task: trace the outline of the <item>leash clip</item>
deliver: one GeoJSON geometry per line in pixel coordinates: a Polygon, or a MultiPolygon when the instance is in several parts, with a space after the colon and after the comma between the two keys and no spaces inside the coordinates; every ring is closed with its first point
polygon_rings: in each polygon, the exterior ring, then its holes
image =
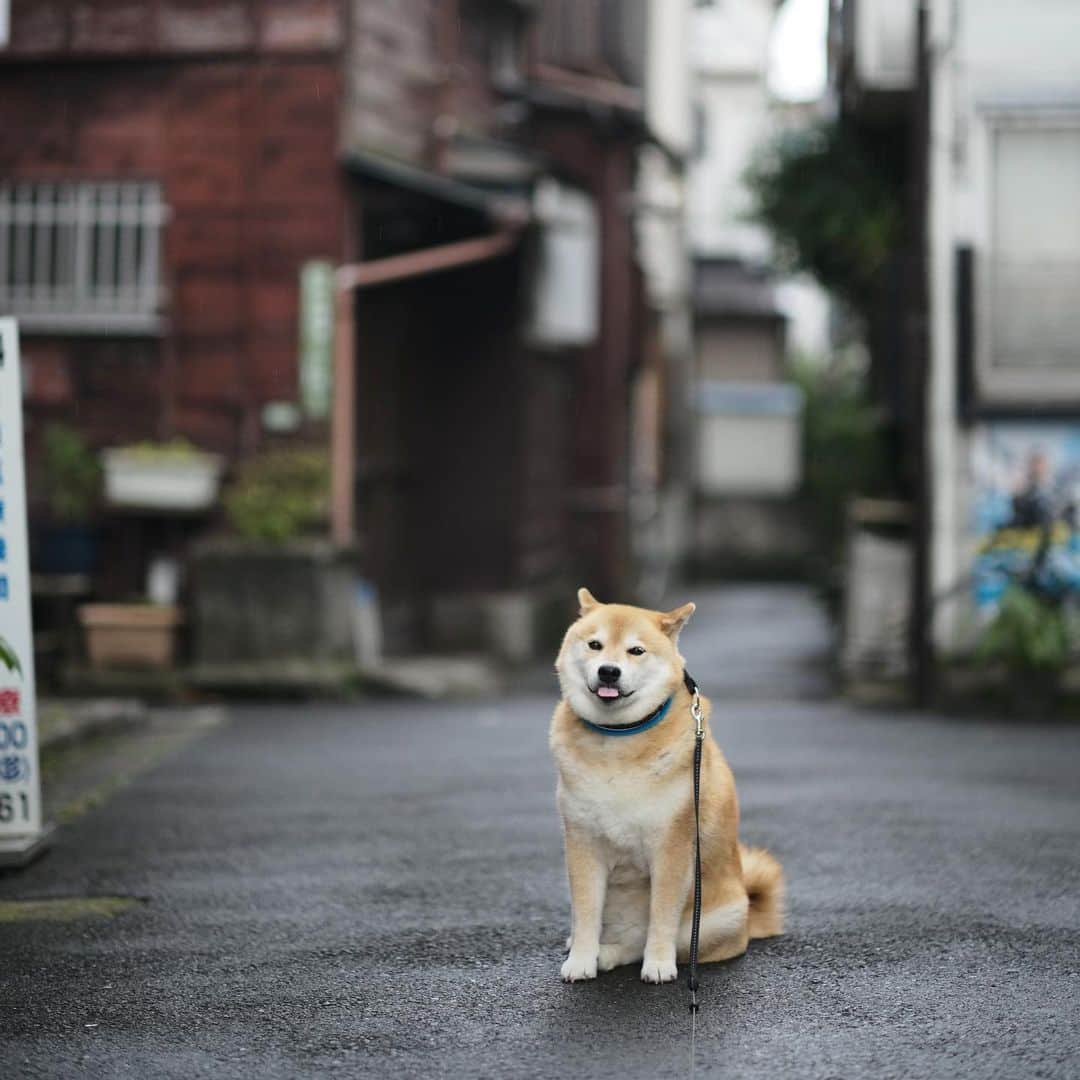
{"type": "Polygon", "coordinates": [[[695,722],[695,736],[698,740],[702,740],[704,736],[703,715],[698,691],[695,689],[693,695],[691,709],[691,714],[695,722]]]}

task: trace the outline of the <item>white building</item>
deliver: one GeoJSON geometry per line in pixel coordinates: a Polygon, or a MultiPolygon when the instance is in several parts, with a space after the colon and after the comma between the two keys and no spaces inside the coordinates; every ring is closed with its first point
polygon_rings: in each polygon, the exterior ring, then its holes
{"type": "MultiPolygon", "coordinates": [[[[1080,459],[1080,154],[1080,5],[1053,0],[1003,4],[994,0],[932,0],[928,28],[929,77],[932,107],[929,162],[931,324],[929,426],[933,496],[931,567],[933,593],[941,596],[974,572],[976,607],[987,607],[997,591],[979,554],[991,529],[1008,523],[992,519],[994,500],[1014,500],[1029,484],[1042,482],[1060,514],[1067,509],[1080,459]],[[1047,474],[1041,481],[1032,475],[1039,454],[1045,457],[1047,474]]],[[[964,605],[941,605],[934,623],[935,642],[946,649],[965,633],[964,605]]]]}
{"type": "Polygon", "coordinates": [[[629,478],[631,493],[630,541],[640,573],[632,591],[646,603],[660,604],[671,574],[685,559],[690,533],[690,498],[689,467],[692,449],[686,434],[686,404],[693,363],[693,321],[691,303],[691,269],[687,224],[687,161],[692,145],[692,78],[686,62],[691,36],[691,0],[648,0],[644,90],[645,119],[652,140],[638,151],[635,199],[636,255],[648,301],[641,363],[632,381],[629,478]]]}
{"type": "Polygon", "coordinates": [[[786,381],[791,338],[802,351],[823,353],[827,343],[826,303],[818,288],[778,279],[770,270],[771,252],[767,231],[746,219],[752,202],[743,176],[761,148],[781,127],[791,125],[792,110],[772,101],[768,83],[770,47],[777,7],[775,0],[728,0],[695,5],[691,51],[696,121],[695,144],[690,173],[690,236],[695,258],[694,302],[697,355],[696,561],[701,569],[726,570],[799,563],[805,538],[791,502],[801,483],[801,401],[798,391],[786,381]]]}
{"type": "Polygon", "coordinates": [[[1080,142],[1080,5],[1066,0],[905,0],[846,0],[835,28],[844,107],[866,118],[905,110],[925,148],[912,162],[925,191],[924,237],[927,271],[927,374],[923,389],[925,518],[920,542],[927,567],[921,589],[927,633],[938,656],[967,648],[1012,581],[1029,580],[1051,593],[1063,594],[1080,588],[1080,546],[1076,529],[1080,496],[1080,142]],[[919,37],[919,7],[925,12],[919,37]]]}
{"type": "Polygon", "coordinates": [[[767,79],[770,40],[775,14],[775,0],[728,0],[724,3],[699,5],[694,12],[691,59],[695,80],[695,106],[697,117],[697,143],[691,175],[691,237],[697,255],[733,258],[759,264],[769,259],[769,239],[762,229],[743,220],[749,205],[742,175],[758,147],[771,133],[770,103],[767,79]]]}

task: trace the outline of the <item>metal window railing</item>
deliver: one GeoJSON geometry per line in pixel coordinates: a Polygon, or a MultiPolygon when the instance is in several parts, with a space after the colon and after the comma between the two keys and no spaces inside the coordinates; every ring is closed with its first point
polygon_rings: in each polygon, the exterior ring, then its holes
{"type": "Polygon", "coordinates": [[[52,181],[0,182],[0,314],[15,314],[26,329],[53,332],[154,333],[158,328],[163,297],[161,277],[161,231],[167,215],[159,183],[136,181],[57,182],[52,181]]]}
{"type": "Polygon", "coordinates": [[[540,64],[588,75],[617,79],[639,88],[643,83],[647,18],[647,5],[644,0],[546,0],[538,9],[536,26],[537,60],[540,64]]]}

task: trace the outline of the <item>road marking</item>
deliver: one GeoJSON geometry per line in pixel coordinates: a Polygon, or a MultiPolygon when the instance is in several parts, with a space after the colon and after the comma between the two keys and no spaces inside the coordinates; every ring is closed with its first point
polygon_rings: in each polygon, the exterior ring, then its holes
{"type": "Polygon", "coordinates": [[[71,922],[87,918],[112,918],[145,902],[138,897],[107,896],[90,897],[64,897],[0,901],[0,924],[32,921],[71,922]]]}

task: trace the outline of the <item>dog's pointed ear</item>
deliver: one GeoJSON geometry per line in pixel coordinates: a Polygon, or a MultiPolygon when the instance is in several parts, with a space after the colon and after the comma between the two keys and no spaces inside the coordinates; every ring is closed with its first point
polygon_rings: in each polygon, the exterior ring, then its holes
{"type": "Polygon", "coordinates": [[[691,602],[660,615],[660,626],[662,631],[673,640],[677,639],[680,632],[696,609],[696,605],[691,602]]]}
{"type": "Polygon", "coordinates": [[[587,588],[582,587],[577,591],[577,596],[580,609],[580,613],[583,617],[596,607],[600,606],[600,602],[596,600],[587,588]]]}

